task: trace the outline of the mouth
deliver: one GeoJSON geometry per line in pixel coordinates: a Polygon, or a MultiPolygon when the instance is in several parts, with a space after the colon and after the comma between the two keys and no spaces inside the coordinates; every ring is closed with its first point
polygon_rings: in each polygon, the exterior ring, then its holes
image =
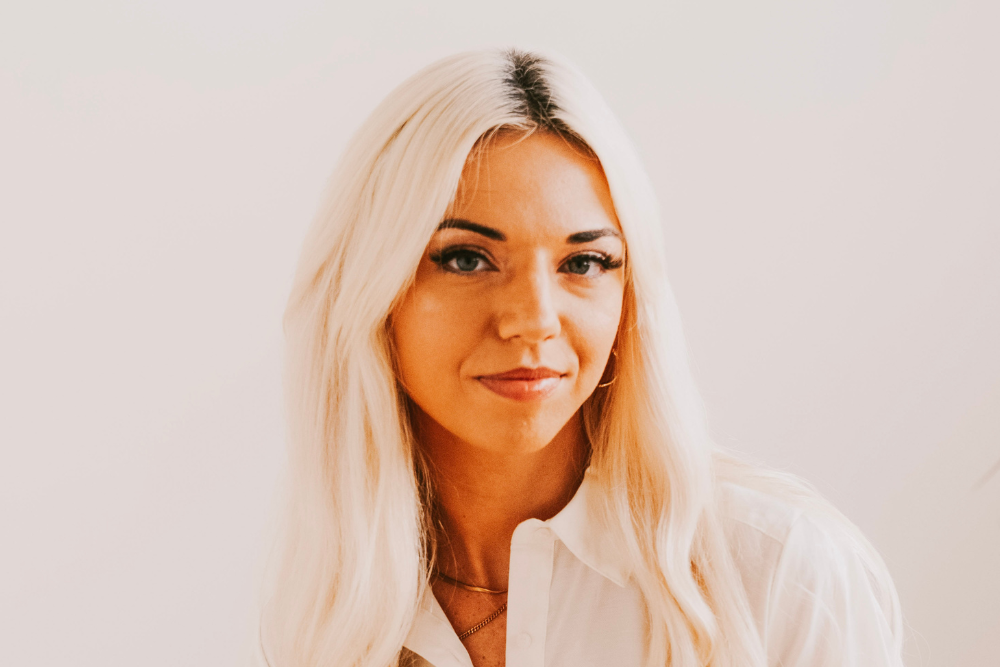
{"type": "Polygon", "coordinates": [[[479,376],[475,378],[488,389],[499,395],[513,400],[524,401],[540,400],[550,395],[558,386],[566,374],[544,367],[537,368],[519,368],[497,374],[479,376]]]}

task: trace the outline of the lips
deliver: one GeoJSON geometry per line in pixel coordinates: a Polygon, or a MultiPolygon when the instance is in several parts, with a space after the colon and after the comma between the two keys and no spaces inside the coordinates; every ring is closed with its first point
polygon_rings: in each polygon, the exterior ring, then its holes
{"type": "Polygon", "coordinates": [[[515,400],[522,401],[540,400],[548,396],[557,388],[563,377],[563,373],[544,367],[537,368],[519,368],[497,374],[478,376],[477,379],[488,389],[501,396],[515,400]]]}

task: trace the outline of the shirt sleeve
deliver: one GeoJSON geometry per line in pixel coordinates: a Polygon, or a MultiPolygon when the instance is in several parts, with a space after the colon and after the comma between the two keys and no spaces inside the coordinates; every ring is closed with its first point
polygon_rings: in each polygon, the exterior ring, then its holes
{"type": "Polygon", "coordinates": [[[771,587],[765,647],[770,667],[902,667],[899,645],[889,615],[895,612],[879,592],[857,545],[846,529],[833,520],[800,515],[792,524],[779,559],[771,587]]]}

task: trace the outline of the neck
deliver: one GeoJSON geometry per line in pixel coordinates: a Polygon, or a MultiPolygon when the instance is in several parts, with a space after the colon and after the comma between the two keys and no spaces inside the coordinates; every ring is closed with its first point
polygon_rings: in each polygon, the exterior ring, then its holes
{"type": "Polygon", "coordinates": [[[537,450],[527,451],[488,449],[471,446],[452,435],[421,413],[418,417],[418,430],[421,449],[428,461],[434,492],[437,534],[437,566],[440,571],[464,582],[498,590],[507,589],[511,538],[517,525],[530,518],[546,520],[558,513],[570,500],[581,482],[589,450],[579,417],[572,418],[549,444],[537,450]]]}

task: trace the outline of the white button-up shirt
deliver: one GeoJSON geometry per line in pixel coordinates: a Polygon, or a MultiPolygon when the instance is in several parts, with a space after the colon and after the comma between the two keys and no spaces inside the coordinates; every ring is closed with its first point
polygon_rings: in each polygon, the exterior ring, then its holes
{"type": "MultiPolygon", "coordinates": [[[[891,631],[864,568],[839,527],[756,491],[725,485],[726,531],[770,665],[785,667],[896,667],[901,663],[892,648],[891,631]]],[[[592,483],[588,474],[568,506],[548,521],[529,519],[516,526],[511,543],[507,619],[506,664],[510,667],[641,667],[647,646],[642,595],[629,576],[629,566],[605,527],[594,518],[592,483]]],[[[469,656],[429,587],[404,645],[404,663],[416,667],[473,667],[469,656]]]]}

